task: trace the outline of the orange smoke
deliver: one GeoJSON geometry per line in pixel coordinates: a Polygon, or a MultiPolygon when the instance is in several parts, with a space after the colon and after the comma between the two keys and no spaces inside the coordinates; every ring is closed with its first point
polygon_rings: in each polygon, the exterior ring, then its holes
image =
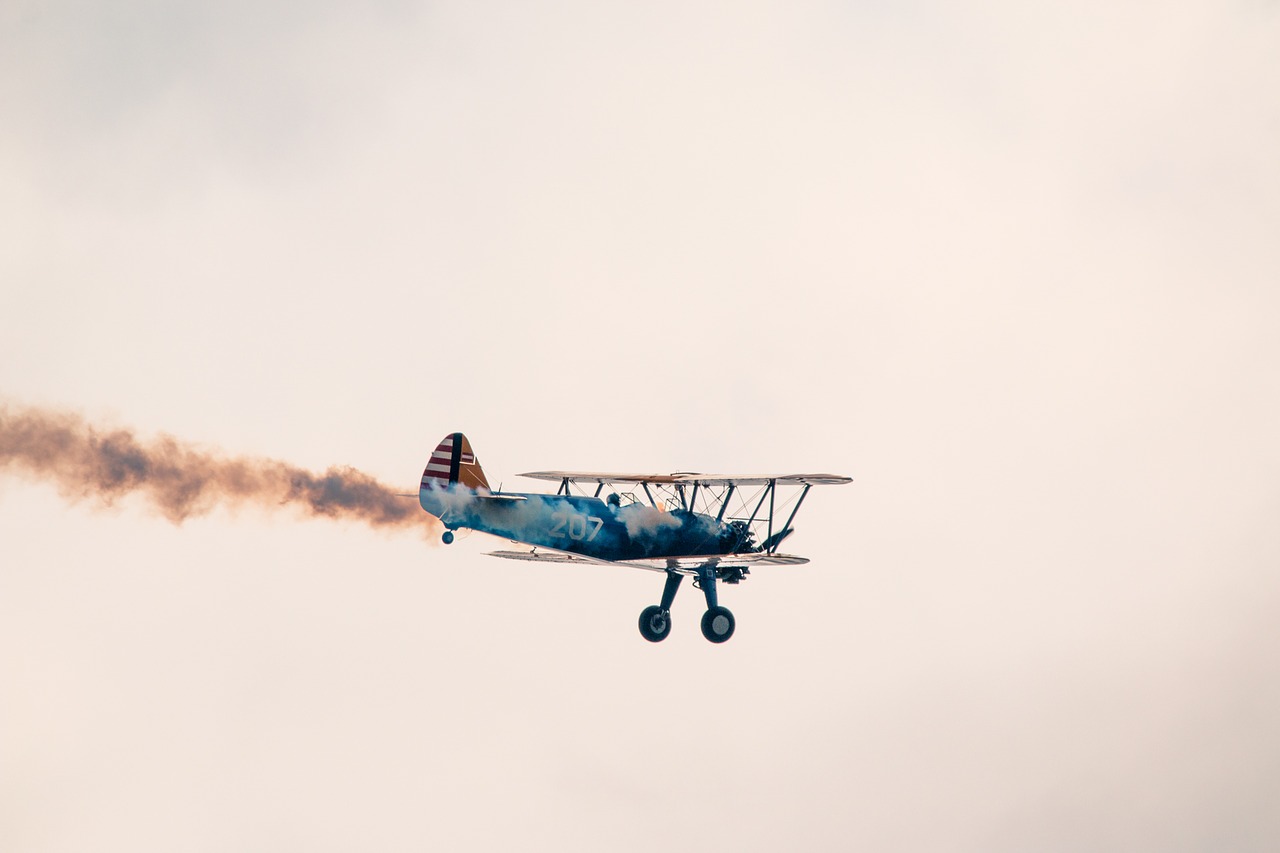
{"type": "Polygon", "coordinates": [[[355,520],[376,528],[418,530],[430,535],[438,532],[438,521],[420,509],[416,500],[400,496],[369,475],[349,467],[332,467],[319,474],[280,461],[247,457],[229,457],[196,448],[164,435],[143,443],[127,429],[99,430],[74,413],[0,406],[0,469],[55,483],[62,494],[70,500],[88,499],[107,506],[123,495],[136,493],[175,525],[220,506],[234,508],[253,506],[271,510],[288,507],[306,516],[355,520]]]}

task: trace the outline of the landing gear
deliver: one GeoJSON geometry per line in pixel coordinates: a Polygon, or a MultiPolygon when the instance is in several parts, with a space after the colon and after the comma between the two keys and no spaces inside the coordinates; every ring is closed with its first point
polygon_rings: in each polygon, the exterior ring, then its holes
{"type": "Polygon", "coordinates": [[[666,611],[659,605],[651,605],[642,611],[639,621],[639,629],[641,634],[647,641],[656,643],[662,641],[669,635],[671,628],[670,612],[666,611]]]}
{"type": "MultiPolygon", "coordinates": [[[[723,643],[733,635],[735,628],[734,615],[726,608],[718,605],[716,589],[716,567],[712,565],[699,566],[695,586],[703,591],[707,607],[701,622],[701,630],[705,638],[714,643],[723,643]]],[[[677,591],[684,576],[676,571],[668,571],[661,603],[645,608],[640,615],[639,628],[641,635],[649,642],[660,642],[669,635],[671,627],[670,609],[677,591]]]]}
{"type": "Polygon", "coordinates": [[[675,572],[668,572],[660,605],[653,605],[646,608],[642,612],[639,622],[640,634],[647,640],[651,642],[660,642],[668,636],[671,626],[670,609],[677,591],[684,576],[675,572]]]}
{"type": "Polygon", "coordinates": [[[735,628],[735,622],[732,612],[718,604],[716,586],[716,568],[712,565],[699,567],[698,586],[702,589],[706,601],[707,609],[701,621],[701,629],[705,638],[714,643],[723,643],[731,637],[735,628]]]}
{"type": "Polygon", "coordinates": [[[735,620],[732,613],[727,608],[720,606],[715,606],[706,611],[701,621],[701,629],[705,638],[714,643],[723,643],[731,637],[735,628],[735,620]]]}
{"type": "Polygon", "coordinates": [[[442,535],[442,539],[443,543],[447,545],[452,543],[455,539],[455,535],[452,530],[446,530],[442,535]]]}

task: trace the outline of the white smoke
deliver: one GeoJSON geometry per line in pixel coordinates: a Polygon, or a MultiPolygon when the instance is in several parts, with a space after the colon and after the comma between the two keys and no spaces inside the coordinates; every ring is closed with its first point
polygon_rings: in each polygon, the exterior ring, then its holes
{"type": "Polygon", "coordinates": [[[640,503],[634,503],[621,508],[617,513],[617,517],[625,524],[628,534],[633,541],[642,538],[651,538],[662,532],[680,528],[683,523],[681,518],[640,503]]]}

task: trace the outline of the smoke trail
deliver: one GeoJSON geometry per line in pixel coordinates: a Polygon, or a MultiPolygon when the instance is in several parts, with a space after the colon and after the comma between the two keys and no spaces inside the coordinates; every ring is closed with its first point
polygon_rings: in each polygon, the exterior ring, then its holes
{"type": "Polygon", "coordinates": [[[124,495],[139,492],[152,507],[175,524],[206,513],[216,506],[276,508],[291,507],[310,517],[357,520],[379,529],[418,529],[429,535],[439,531],[437,520],[423,512],[416,501],[401,497],[369,475],[348,467],[332,467],[319,474],[276,460],[246,457],[228,457],[203,450],[163,435],[144,444],[128,429],[101,431],[76,414],[31,408],[14,409],[0,404],[0,469],[54,482],[64,496],[72,500],[89,499],[108,506],[124,495]]]}

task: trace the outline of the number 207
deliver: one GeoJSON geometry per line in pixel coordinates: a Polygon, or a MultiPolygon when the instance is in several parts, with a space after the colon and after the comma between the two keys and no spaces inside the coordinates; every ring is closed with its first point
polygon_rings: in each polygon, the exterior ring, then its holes
{"type": "Polygon", "coordinates": [[[563,513],[552,516],[553,524],[549,532],[551,536],[559,538],[569,538],[575,541],[592,541],[596,536],[603,525],[603,520],[595,516],[590,517],[576,514],[563,513]]]}

